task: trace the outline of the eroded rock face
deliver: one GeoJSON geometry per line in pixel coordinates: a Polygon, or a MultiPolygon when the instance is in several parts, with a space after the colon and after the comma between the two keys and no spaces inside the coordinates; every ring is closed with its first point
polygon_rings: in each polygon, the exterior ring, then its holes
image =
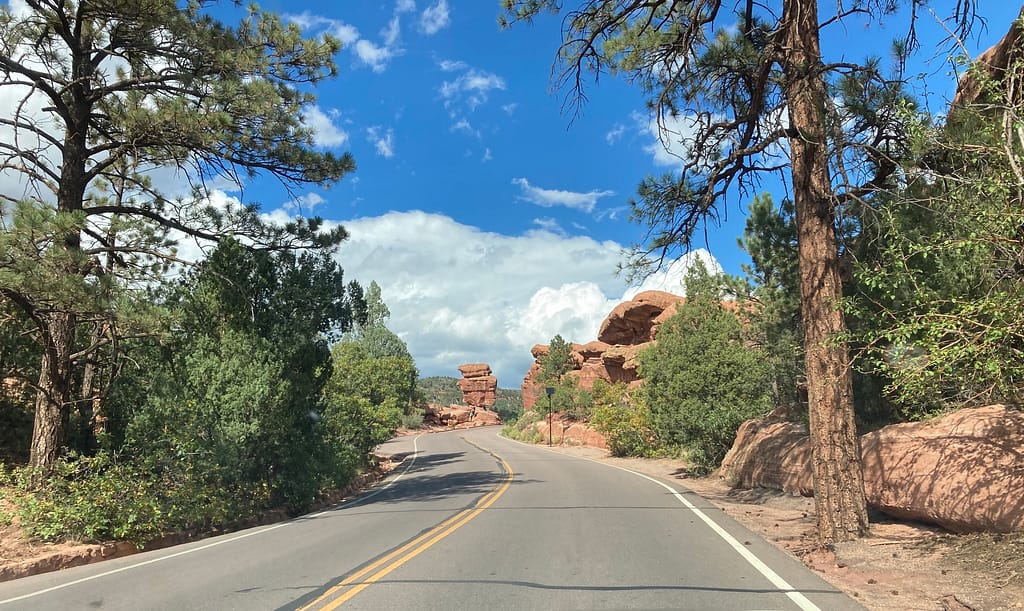
{"type": "Polygon", "coordinates": [[[495,412],[482,408],[476,408],[460,405],[443,406],[429,403],[424,409],[424,423],[429,426],[453,428],[459,429],[501,424],[500,416],[495,412]]]}
{"type": "MultiPolygon", "coordinates": [[[[980,408],[960,410],[926,422],[896,424],[862,436],[861,441],[866,495],[869,505],[895,517],[937,524],[954,532],[987,531],[1007,532],[1024,529],[1024,412],[996,405],[980,408]]],[[[723,462],[720,474],[738,487],[764,487],[808,494],[813,490],[809,439],[802,425],[761,420],[747,422],[741,428],[735,444],[723,462]]]]}
{"type": "Polygon", "coordinates": [[[1024,412],[997,405],[957,411],[932,421],[898,424],[864,435],[861,440],[863,458],[867,491],[872,505],[893,516],[935,523],[955,532],[1024,530],[1024,412]]]}
{"type": "Polygon", "coordinates": [[[467,364],[457,367],[464,377],[458,381],[459,388],[463,393],[465,405],[476,408],[488,408],[494,406],[496,402],[497,380],[492,374],[489,365],[481,363],[467,364]]]}
{"type": "MultiPolygon", "coordinates": [[[[974,63],[977,68],[988,77],[1000,84],[1005,78],[1007,70],[1019,59],[1024,51],[1024,31],[1019,24],[1020,17],[1024,16],[1024,7],[1019,16],[1011,25],[1006,35],[997,43],[977,57],[974,63]]],[[[950,110],[983,101],[984,84],[973,73],[966,73],[959,83],[950,110]]],[[[1010,101],[1016,104],[1016,99],[1010,101]]]]}
{"type": "Polygon", "coordinates": [[[602,324],[598,336],[598,340],[611,345],[632,345],[645,343],[654,339],[658,319],[668,310],[674,313],[676,305],[684,301],[682,297],[661,291],[647,291],[637,294],[632,301],[621,303],[615,307],[602,324]]]}
{"type": "MultiPolygon", "coordinates": [[[[566,374],[575,379],[581,388],[590,389],[599,378],[611,383],[625,382],[635,389],[638,383],[637,358],[641,350],[648,345],[656,335],[658,325],[676,312],[676,307],[685,301],[682,297],[660,291],[646,291],[638,294],[632,301],[622,303],[615,307],[602,324],[598,339],[585,344],[573,344],[571,354],[574,370],[566,374]]],[[[521,386],[524,411],[532,410],[545,395],[544,386],[537,381],[541,367],[540,362],[549,352],[549,346],[538,344],[532,348],[531,353],[535,360],[521,386]]]]}
{"type": "Polygon", "coordinates": [[[541,396],[544,395],[544,388],[537,380],[541,370],[540,361],[535,361],[527,373],[521,385],[521,394],[524,411],[529,411],[533,409],[541,396]]]}

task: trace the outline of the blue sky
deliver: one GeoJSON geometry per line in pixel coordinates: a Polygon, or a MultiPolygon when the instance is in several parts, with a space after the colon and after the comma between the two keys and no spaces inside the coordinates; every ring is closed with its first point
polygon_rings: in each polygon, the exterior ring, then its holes
{"type": "MultiPolygon", "coordinates": [[[[407,0],[331,2],[264,0],[260,7],[283,15],[310,35],[330,32],[345,43],[337,58],[340,75],[316,87],[317,104],[304,115],[321,149],[354,154],[358,170],[330,189],[314,187],[290,194],[269,181],[258,180],[218,197],[259,203],[269,219],[283,220],[296,214],[317,215],[345,226],[351,236],[336,255],[347,276],[367,285],[376,280],[392,315],[388,326],[406,341],[422,375],[458,375],[459,364],[485,362],[492,366],[503,388],[517,388],[531,363],[530,347],[558,335],[575,342],[595,340],[599,323],[616,304],[645,287],[679,292],[686,259],[650,279],[643,287],[630,287],[614,273],[625,248],[643,238],[642,228],[628,221],[628,202],[643,176],[671,171],[681,165],[661,145],[639,89],[607,74],[589,87],[590,101],[576,117],[563,113],[563,92],[551,92],[550,71],[560,37],[560,18],[548,15],[505,31],[498,29],[499,0],[407,0]]],[[[822,43],[830,59],[860,60],[869,53],[884,55],[904,20],[868,29],[855,16],[830,29],[822,43]]],[[[943,51],[931,51],[945,34],[932,16],[923,13],[919,28],[930,63],[917,65],[933,111],[943,113],[956,83],[943,51]]],[[[726,207],[726,222],[708,229],[707,250],[694,253],[736,275],[747,256],[735,245],[744,225],[745,200],[735,199],[726,207]]],[[[1002,37],[1018,10],[1011,2],[986,2],[981,10],[989,28],[964,44],[972,57],[1002,37]]],[[[240,15],[227,1],[215,9],[227,21],[240,15]]],[[[945,14],[953,0],[934,1],[937,14],[945,14]]],[[[24,0],[8,0],[13,10],[25,10],[24,0]]],[[[0,97],[0,106],[8,107],[16,101],[0,97]]],[[[836,4],[822,1],[822,10],[832,10],[836,4]]]]}
{"type": "MultiPolygon", "coordinates": [[[[589,87],[590,99],[578,117],[563,113],[564,92],[551,92],[550,69],[559,37],[560,18],[549,16],[502,31],[497,27],[498,0],[400,0],[389,2],[323,2],[269,0],[260,6],[284,15],[310,34],[330,32],[343,40],[339,77],[318,87],[318,107],[309,120],[319,128],[322,147],[353,152],[359,170],[331,190],[310,189],[297,209],[343,223],[352,235],[338,255],[347,274],[365,284],[378,281],[392,313],[390,327],[406,340],[423,375],[457,375],[458,364],[490,362],[502,387],[518,387],[531,362],[530,348],[558,334],[577,343],[595,339],[599,323],[615,304],[637,292],[614,274],[623,248],[643,238],[641,227],[628,221],[628,201],[642,176],[669,171],[680,164],[662,148],[638,87],[608,75],[589,87]]],[[[826,50],[858,60],[869,53],[885,55],[903,20],[868,28],[854,17],[822,39],[826,50]]],[[[947,35],[928,14],[918,27],[924,43],[921,86],[927,84],[930,105],[940,113],[954,90],[954,76],[935,43],[947,35]]],[[[745,200],[731,201],[723,225],[708,228],[708,250],[725,271],[736,275],[747,258],[735,243],[743,228],[745,200]]],[[[982,10],[989,26],[965,46],[973,56],[1002,36],[1019,9],[1010,3],[990,2],[982,10]]],[[[683,264],[652,279],[646,286],[678,291],[683,264]]],[[[280,215],[285,207],[260,191],[263,207],[280,215]]],[[[948,12],[951,2],[937,2],[936,13],[948,12]]]]}

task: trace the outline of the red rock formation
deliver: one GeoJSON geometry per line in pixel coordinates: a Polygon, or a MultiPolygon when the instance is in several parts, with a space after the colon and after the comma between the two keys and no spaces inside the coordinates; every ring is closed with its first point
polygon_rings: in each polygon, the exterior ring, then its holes
{"type": "MultiPolygon", "coordinates": [[[[581,388],[590,389],[598,379],[613,383],[624,382],[635,387],[637,382],[637,355],[656,335],[658,325],[676,312],[676,307],[685,300],[681,297],[660,291],[645,291],[629,301],[618,304],[604,320],[597,340],[586,344],[572,344],[571,356],[574,368],[567,376],[575,379],[581,388]]],[[[534,408],[544,396],[544,385],[536,381],[541,372],[541,359],[548,355],[548,346],[539,343],[530,350],[535,360],[522,382],[522,408],[527,411],[534,408]]]]}
{"type": "MultiPolygon", "coordinates": [[[[974,67],[997,82],[1005,80],[1007,70],[1019,59],[1024,48],[1024,32],[1020,25],[1020,18],[1024,16],[1024,7],[1019,16],[1011,25],[1006,35],[998,42],[979,56],[974,63],[974,67]]],[[[981,101],[984,85],[973,73],[968,72],[959,83],[951,106],[951,110],[981,101]]]]}
{"type": "MultiPolygon", "coordinates": [[[[865,490],[869,505],[893,516],[937,524],[954,532],[985,531],[1006,532],[1024,530],[1024,488],[1024,412],[997,405],[980,408],[960,410],[926,422],[895,424],[861,437],[865,490]]],[[[801,492],[812,491],[809,442],[802,426],[766,421],[745,422],[719,473],[740,487],[764,487],[801,492]]]]}
{"type": "Polygon", "coordinates": [[[495,412],[482,408],[475,408],[459,405],[444,406],[433,404],[427,404],[424,409],[424,424],[429,427],[443,427],[457,429],[471,428],[480,426],[495,425],[502,423],[499,415],[495,412]]]}
{"type": "Polygon", "coordinates": [[[598,336],[598,340],[613,345],[634,345],[651,341],[655,334],[656,320],[667,311],[674,313],[676,306],[685,300],[681,297],[662,291],[646,291],[638,294],[631,301],[621,303],[615,307],[602,324],[598,336]]]}
{"type": "MultiPolygon", "coordinates": [[[[657,326],[676,312],[676,307],[685,300],[678,296],[659,291],[647,291],[638,294],[632,301],[622,303],[615,307],[602,324],[599,339],[585,344],[573,344],[571,355],[575,369],[566,375],[575,379],[581,388],[589,389],[598,378],[613,383],[624,382],[635,387],[638,380],[637,371],[637,356],[656,334],[657,326]]],[[[540,360],[549,353],[549,346],[537,344],[530,350],[535,360],[521,386],[524,411],[532,410],[544,395],[544,385],[536,381],[541,369],[540,360]]]]}
{"type": "MultiPolygon", "coordinates": [[[[569,419],[559,414],[555,414],[552,419],[550,434],[553,444],[558,445],[584,446],[607,449],[607,440],[602,434],[591,428],[585,423],[569,419]]],[[[549,435],[549,424],[547,418],[532,424],[528,430],[533,430],[535,435],[546,443],[549,435]]]]}
{"type": "Polygon", "coordinates": [[[494,406],[496,402],[497,380],[492,374],[488,364],[466,364],[457,367],[464,377],[458,381],[459,388],[463,392],[465,405],[477,408],[488,408],[494,406]]]}
{"type": "MultiPolygon", "coordinates": [[[[531,366],[521,385],[521,394],[524,411],[529,411],[533,409],[539,399],[544,393],[543,385],[537,381],[541,368],[539,361],[535,361],[531,366]]],[[[545,350],[548,347],[544,346],[545,350]]]]}

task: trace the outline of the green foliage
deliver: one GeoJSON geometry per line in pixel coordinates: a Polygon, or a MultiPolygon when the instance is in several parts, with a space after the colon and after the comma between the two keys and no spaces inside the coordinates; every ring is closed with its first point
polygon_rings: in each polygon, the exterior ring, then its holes
{"type": "Polygon", "coordinates": [[[545,420],[547,413],[542,413],[538,410],[531,410],[523,414],[519,419],[514,422],[508,423],[503,427],[502,434],[511,439],[522,441],[528,443],[539,443],[547,438],[536,428],[536,424],[545,420]]]}
{"type": "Polygon", "coordinates": [[[422,428],[424,423],[424,413],[419,409],[417,408],[412,410],[408,414],[403,414],[400,420],[400,427],[407,430],[414,430],[422,428]]]}
{"type": "Polygon", "coordinates": [[[417,383],[420,394],[426,402],[440,405],[460,404],[464,395],[458,386],[458,378],[447,376],[432,376],[420,378],[417,383]]]}
{"type": "Polygon", "coordinates": [[[601,379],[594,383],[592,413],[590,422],[607,440],[609,448],[613,456],[626,456],[649,457],[656,455],[658,450],[657,439],[652,426],[650,413],[640,397],[626,399],[626,384],[609,384],[601,379]]]}
{"type": "Polygon", "coordinates": [[[324,421],[331,443],[357,458],[360,464],[366,464],[373,449],[390,438],[399,427],[409,423],[422,425],[422,413],[419,407],[423,400],[417,385],[418,371],[405,343],[385,326],[388,311],[380,296],[379,286],[373,281],[365,296],[367,311],[366,321],[332,348],[333,371],[324,389],[323,395],[327,406],[324,421]]]}
{"type": "Polygon", "coordinates": [[[53,475],[41,486],[31,484],[31,469],[24,468],[14,471],[7,482],[14,493],[15,512],[27,535],[42,541],[82,540],[87,541],[128,540],[140,545],[171,530],[182,531],[237,523],[253,515],[254,507],[238,504],[238,494],[233,495],[219,487],[219,483],[181,464],[165,464],[160,469],[137,462],[118,462],[106,453],[91,458],[70,456],[58,462],[53,475]]]}
{"type": "MultiPolygon", "coordinates": [[[[162,331],[157,322],[137,313],[147,311],[143,287],[157,285],[176,261],[176,246],[182,235],[210,244],[230,235],[254,246],[275,250],[331,249],[347,236],[341,226],[327,230],[321,220],[296,218],[282,225],[264,222],[256,205],[211,206],[212,186],[233,179],[240,185],[258,173],[293,187],[305,184],[330,185],[355,168],[351,156],[315,150],[312,130],[302,119],[315,100],[310,86],[337,72],[332,59],[341,43],[330,36],[304,40],[298,27],[254,7],[232,28],[210,17],[208,1],[183,3],[172,0],[83,0],[73,3],[35,2],[17,9],[0,3],[0,86],[5,96],[25,100],[2,119],[12,132],[0,145],[15,182],[35,185],[20,198],[1,192],[3,229],[0,233],[0,310],[20,309],[19,332],[32,341],[38,363],[33,369],[21,358],[4,359],[3,367],[28,380],[46,357],[50,376],[38,376],[38,422],[31,462],[46,471],[61,453],[67,422],[93,420],[88,407],[103,397],[124,362],[117,348],[123,340],[162,331]],[[172,169],[184,180],[165,191],[152,180],[152,168],[172,169]],[[48,107],[48,120],[40,122],[31,113],[48,107]],[[59,143],[42,155],[39,143],[59,143]]],[[[283,316],[297,318],[294,311],[281,310],[283,316]]]]}
{"type": "Polygon", "coordinates": [[[505,389],[499,388],[496,392],[496,400],[494,409],[501,418],[503,422],[511,422],[517,420],[523,413],[523,405],[521,391],[514,389],[505,389]]]}
{"type": "Polygon", "coordinates": [[[332,366],[324,334],[351,324],[340,270],[326,251],[301,253],[254,251],[233,240],[224,240],[203,264],[183,282],[168,301],[179,317],[179,330],[162,351],[148,353],[148,369],[125,372],[129,379],[144,377],[150,380],[146,395],[115,395],[113,399],[142,400],[138,405],[122,404],[111,411],[123,417],[125,448],[145,461],[171,455],[194,471],[203,472],[227,490],[250,496],[252,489],[266,490],[266,499],[251,502],[306,507],[323,487],[337,483],[353,471],[354,465],[346,465],[333,453],[321,422],[324,414],[323,393],[332,366]]]}
{"type": "MultiPolygon", "coordinates": [[[[560,413],[574,420],[585,420],[590,416],[591,408],[594,403],[594,398],[592,392],[580,387],[576,378],[568,375],[548,385],[555,389],[550,401],[553,411],[560,413]]],[[[536,408],[548,409],[547,396],[541,396],[536,408]]]]}
{"type": "Polygon", "coordinates": [[[769,379],[770,372],[762,355],[747,345],[742,323],[736,313],[720,301],[722,279],[709,275],[699,263],[691,269],[686,281],[687,299],[674,316],[659,326],[658,342],[640,353],[639,372],[644,379],[643,400],[650,412],[651,425],[661,444],[686,448],[697,467],[704,470],[715,469],[731,445],[740,424],[747,419],[762,416],[770,410],[769,379]]]}
{"type": "Polygon", "coordinates": [[[4,391],[0,388],[0,465],[5,463],[14,464],[22,464],[28,461],[29,444],[33,425],[33,406],[26,401],[6,396],[4,391]]]}
{"type": "MultiPolygon", "coordinates": [[[[1018,402],[1024,394],[1024,273],[1019,252],[1024,252],[1021,161],[1024,144],[1016,131],[1005,128],[1005,118],[1017,116],[1019,102],[1009,102],[1000,82],[972,70],[972,77],[979,80],[984,103],[956,109],[945,126],[934,125],[927,116],[914,115],[914,134],[919,163],[931,168],[928,172],[911,172],[903,188],[870,201],[863,213],[864,229],[855,272],[860,291],[851,302],[849,312],[860,321],[856,337],[865,343],[865,361],[888,379],[886,390],[904,418],[922,418],[942,409],[996,402],[1018,402]]],[[[1023,70],[1016,64],[1009,71],[1023,70]]]]}
{"type": "Polygon", "coordinates": [[[558,382],[566,372],[573,371],[574,365],[572,358],[572,344],[563,339],[560,335],[555,335],[548,344],[548,353],[539,359],[541,369],[537,378],[540,383],[550,386],[558,382]]]}
{"type": "Polygon", "coordinates": [[[742,265],[747,276],[746,285],[735,290],[736,294],[746,296],[752,302],[748,312],[750,335],[754,338],[771,367],[773,404],[802,409],[798,388],[804,377],[804,359],[796,228],[792,201],[785,199],[777,208],[769,194],[762,194],[754,198],[750,206],[743,235],[738,244],[751,256],[752,265],[742,265]]]}

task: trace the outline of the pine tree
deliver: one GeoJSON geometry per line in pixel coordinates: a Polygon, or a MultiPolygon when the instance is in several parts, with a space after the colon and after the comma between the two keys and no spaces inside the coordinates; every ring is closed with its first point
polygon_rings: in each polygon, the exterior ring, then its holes
{"type": "MultiPolygon", "coordinates": [[[[675,138],[682,171],[642,180],[632,217],[649,228],[647,240],[635,248],[629,266],[643,271],[679,248],[688,249],[695,235],[726,213],[727,198],[757,190],[764,173],[781,176],[792,191],[798,237],[800,285],[818,529],[823,544],[864,536],[868,527],[857,432],[855,427],[850,356],[842,338],[847,328],[839,304],[843,292],[837,224],[847,205],[889,187],[903,151],[899,109],[908,103],[902,89],[901,62],[897,62],[894,75],[883,75],[878,60],[824,62],[818,40],[825,27],[843,28],[849,16],[876,21],[894,14],[905,3],[870,0],[834,3],[834,13],[819,12],[818,0],[743,1],[735,4],[716,0],[630,2],[623,0],[579,0],[572,9],[560,0],[504,0],[505,22],[532,19],[545,10],[564,11],[562,43],[555,72],[558,84],[570,89],[570,105],[585,102],[585,71],[619,73],[643,87],[666,142],[675,138]]],[[[970,25],[975,4],[968,2],[955,5],[961,33],[970,25]]],[[[895,45],[901,58],[916,45],[912,22],[906,38],[895,45]]]]}
{"type": "MultiPolygon", "coordinates": [[[[254,206],[218,210],[208,204],[210,180],[241,180],[262,173],[290,185],[334,182],[355,167],[350,156],[318,152],[312,149],[312,131],[301,122],[303,112],[315,99],[300,87],[333,75],[339,42],[332,38],[302,39],[298,28],[253,8],[237,27],[227,27],[204,13],[213,2],[162,0],[27,0],[24,5],[0,4],[0,87],[23,102],[0,118],[6,136],[0,139],[0,169],[21,176],[24,194],[2,193],[0,200],[48,219],[45,232],[35,234],[35,259],[46,263],[48,282],[34,285],[18,280],[19,270],[9,268],[0,285],[2,299],[19,307],[32,322],[41,353],[30,465],[45,473],[60,454],[80,368],[104,342],[83,346],[78,329],[85,316],[104,304],[92,293],[113,274],[160,273],[175,256],[171,231],[212,242],[229,233],[244,238],[254,246],[276,249],[332,246],[345,237],[344,229],[321,233],[317,218],[272,228],[261,223],[254,206]],[[172,167],[192,190],[185,195],[163,192],[151,177],[153,169],[172,167]]],[[[12,228],[22,236],[30,225],[24,222],[12,228]]]]}

